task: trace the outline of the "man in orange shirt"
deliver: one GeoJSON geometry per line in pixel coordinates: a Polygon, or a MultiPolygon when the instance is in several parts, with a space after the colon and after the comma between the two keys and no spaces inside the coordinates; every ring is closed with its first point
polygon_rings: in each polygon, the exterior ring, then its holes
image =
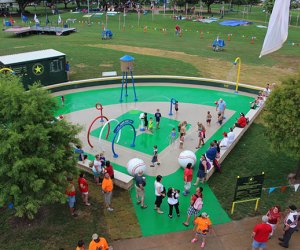
{"type": "Polygon", "coordinates": [[[111,202],[113,187],[113,183],[108,173],[106,172],[104,176],[104,178],[102,182],[102,191],[104,194],[104,198],[106,207],[109,212],[113,211],[113,208],[111,208],[111,202]]]}
{"type": "Polygon", "coordinates": [[[92,241],[90,242],[88,250],[108,250],[109,248],[108,244],[105,238],[97,236],[99,235],[95,233],[95,234],[92,235],[92,241]]]}
{"type": "Polygon", "coordinates": [[[195,237],[190,241],[193,243],[194,243],[198,240],[198,236],[201,235],[202,237],[202,242],[200,246],[202,249],[203,247],[204,249],[206,236],[212,224],[207,213],[204,212],[200,215],[202,216],[197,217],[194,222],[195,228],[194,226],[194,231],[196,231],[195,237]]]}

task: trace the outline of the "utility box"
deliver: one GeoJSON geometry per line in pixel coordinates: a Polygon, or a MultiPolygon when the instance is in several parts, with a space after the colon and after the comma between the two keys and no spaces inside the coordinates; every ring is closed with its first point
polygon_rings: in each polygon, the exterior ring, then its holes
{"type": "Polygon", "coordinates": [[[29,86],[38,81],[45,86],[68,81],[67,80],[67,73],[65,70],[66,58],[65,54],[62,53],[53,49],[44,50],[8,55],[4,56],[0,56],[0,68],[9,68],[14,71],[17,76],[20,76],[25,88],[28,89],[28,85],[29,86]]]}

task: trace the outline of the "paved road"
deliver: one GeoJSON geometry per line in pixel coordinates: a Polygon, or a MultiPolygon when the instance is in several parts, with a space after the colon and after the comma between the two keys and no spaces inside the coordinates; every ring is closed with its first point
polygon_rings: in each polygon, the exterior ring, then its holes
{"type": "MultiPolygon", "coordinates": [[[[253,218],[249,218],[242,220],[214,226],[214,231],[210,233],[207,239],[207,244],[204,249],[207,250],[251,250],[251,233],[253,228],[256,223],[260,222],[261,217],[257,217],[253,218]]],[[[192,243],[190,242],[194,235],[191,229],[187,231],[184,231],[175,233],[159,235],[116,241],[111,244],[114,248],[114,250],[162,250],[197,249],[201,249],[199,243],[192,243]]],[[[272,239],[270,239],[267,245],[267,249],[272,250],[280,250],[285,249],[278,245],[278,237],[282,235],[282,227],[277,228],[272,239]]],[[[295,232],[292,237],[289,248],[291,250],[300,250],[300,232],[295,232]]]]}

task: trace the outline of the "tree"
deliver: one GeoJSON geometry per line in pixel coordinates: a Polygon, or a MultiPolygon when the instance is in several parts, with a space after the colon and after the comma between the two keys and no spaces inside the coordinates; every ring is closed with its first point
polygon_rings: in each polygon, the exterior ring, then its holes
{"type": "Polygon", "coordinates": [[[204,1],[201,1],[205,3],[207,7],[208,13],[211,13],[211,7],[210,6],[216,1],[214,0],[202,0],[204,1]]]}
{"type": "Polygon", "coordinates": [[[288,78],[283,81],[281,85],[276,87],[271,93],[266,102],[265,110],[264,115],[264,119],[267,125],[267,135],[271,143],[273,149],[278,152],[282,151],[294,157],[296,156],[299,160],[298,168],[296,172],[296,179],[299,180],[300,178],[300,106],[299,102],[300,98],[300,70],[298,74],[293,78],[288,78]]]}
{"type": "Polygon", "coordinates": [[[76,159],[73,152],[72,143],[78,143],[76,136],[80,130],[79,126],[72,125],[63,120],[58,122],[54,117],[54,113],[58,107],[56,102],[47,91],[43,89],[37,84],[34,84],[27,93],[22,86],[19,79],[15,76],[5,75],[0,75],[0,131],[1,135],[0,146],[0,207],[12,202],[15,209],[15,215],[19,217],[27,216],[28,218],[32,219],[41,206],[58,202],[65,203],[66,199],[65,195],[66,175],[77,173],[76,164],[76,159]]]}
{"type": "Polygon", "coordinates": [[[17,4],[18,2],[19,9],[19,13],[25,13],[25,8],[26,8],[28,4],[32,3],[32,0],[16,0],[17,4]]]}

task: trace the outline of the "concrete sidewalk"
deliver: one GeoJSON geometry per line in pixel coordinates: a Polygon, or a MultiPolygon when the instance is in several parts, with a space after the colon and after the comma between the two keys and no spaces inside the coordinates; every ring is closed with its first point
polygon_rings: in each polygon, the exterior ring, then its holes
{"type": "MultiPolygon", "coordinates": [[[[255,217],[253,218],[249,218],[220,225],[213,226],[213,230],[208,234],[207,243],[204,249],[209,250],[252,250],[251,244],[252,242],[251,234],[253,229],[256,224],[261,222],[261,217],[255,217]]],[[[133,239],[115,241],[111,244],[115,250],[153,250],[155,249],[160,250],[201,249],[199,243],[190,243],[195,233],[191,230],[168,234],[158,235],[133,239]]],[[[272,250],[279,250],[286,249],[278,245],[278,237],[282,237],[282,222],[270,240],[267,245],[267,249],[272,250]]],[[[290,241],[289,250],[300,250],[300,232],[295,232],[290,241]]]]}

